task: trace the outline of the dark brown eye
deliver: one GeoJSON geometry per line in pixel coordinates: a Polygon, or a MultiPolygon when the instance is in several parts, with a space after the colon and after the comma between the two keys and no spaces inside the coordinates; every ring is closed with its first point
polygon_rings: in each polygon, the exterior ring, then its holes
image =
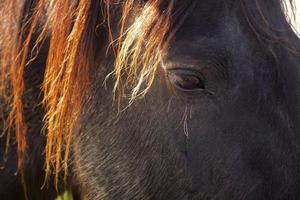
{"type": "Polygon", "coordinates": [[[205,86],[203,80],[195,74],[187,72],[189,73],[178,71],[180,72],[170,72],[168,73],[168,77],[171,83],[178,88],[182,90],[189,91],[197,90],[201,89],[205,89],[205,86]]]}

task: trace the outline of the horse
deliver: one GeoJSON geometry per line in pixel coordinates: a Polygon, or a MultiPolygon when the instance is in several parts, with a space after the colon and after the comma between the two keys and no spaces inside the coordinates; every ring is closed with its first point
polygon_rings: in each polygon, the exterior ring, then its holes
{"type": "Polygon", "coordinates": [[[106,0],[100,1],[74,0],[1,0],[0,47],[2,124],[1,150],[0,156],[5,158],[0,174],[0,199],[20,199],[19,193],[30,199],[51,199],[63,188],[70,188],[76,193],[75,197],[94,200],[107,199],[170,199],[187,200],[220,199],[274,200],[297,199],[300,194],[300,137],[300,82],[299,72],[300,56],[300,41],[286,16],[287,6],[294,6],[293,1],[273,0],[266,1],[252,0],[106,0]]]}

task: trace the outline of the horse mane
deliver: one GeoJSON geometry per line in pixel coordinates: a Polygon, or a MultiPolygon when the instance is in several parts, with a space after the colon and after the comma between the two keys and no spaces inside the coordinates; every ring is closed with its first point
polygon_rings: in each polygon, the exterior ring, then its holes
{"type": "MultiPolygon", "coordinates": [[[[168,0],[104,0],[100,1],[80,0],[75,1],[71,0],[1,0],[0,5],[1,14],[0,19],[0,95],[7,100],[10,106],[10,114],[7,120],[6,132],[9,139],[12,129],[15,133],[18,152],[18,169],[22,172],[24,165],[24,157],[27,146],[26,136],[27,132],[23,107],[24,83],[24,69],[29,66],[34,59],[38,59],[39,50],[47,38],[50,42],[42,87],[43,99],[42,103],[47,113],[44,118],[47,141],[45,152],[46,156],[45,168],[47,178],[54,171],[57,180],[59,172],[64,171],[67,175],[71,140],[77,120],[91,85],[91,74],[96,64],[96,43],[103,43],[107,41],[99,41],[95,29],[106,32],[110,49],[115,54],[115,67],[111,75],[115,81],[113,92],[118,100],[126,96],[126,91],[130,91],[129,103],[144,96],[150,88],[154,80],[157,69],[164,55],[173,36],[188,12],[192,1],[168,0]],[[115,26],[116,16],[119,22],[115,26]]],[[[244,17],[257,38],[267,44],[276,44],[298,55],[299,45],[290,39],[292,31],[285,16],[286,4],[281,0],[273,0],[267,1],[254,0],[255,7],[248,6],[249,0],[236,0],[236,4],[240,5],[244,17]],[[280,16],[280,31],[273,18],[267,14],[268,4],[279,5],[275,8],[280,16]]],[[[292,0],[288,0],[294,9],[292,0]]]]}

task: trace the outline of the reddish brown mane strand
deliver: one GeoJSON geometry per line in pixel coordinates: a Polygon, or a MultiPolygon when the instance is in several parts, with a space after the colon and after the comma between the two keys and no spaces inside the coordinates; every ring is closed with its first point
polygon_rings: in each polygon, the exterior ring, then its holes
{"type": "Polygon", "coordinates": [[[49,175],[51,164],[56,171],[56,177],[60,169],[60,165],[62,162],[67,173],[67,163],[70,147],[71,137],[77,117],[79,114],[84,97],[89,87],[89,66],[92,65],[91,60],[91,56],[86,53],[93,53],[89,51],[90,44],[85,31],[88,23],[89,11],[91,5],[90,1],[80,1],[77,9],[71,5],[71,2],[62,0],[63,1],[56,1],[52,9],[54,11],[53,22],[59,21],[62,23],[52,23],[50,28],[52,33],[50,37],[50,45],[43,87],[44,97],[43,102],[46,108],[47,112],[45,117],[47,130],[46,161],[46,174],[49,175]],[[75,17],[75,22],[72,27],[73,14],[75,17]],[[66,154],[62,157],[62,151],[66,154]]]}
{"type": "Polygon", "coordinates": [[[165,12],[161,12],[159,8],[161,7],[164,2],[162,1],[148,1],[142,8],[139,14],[134,19],[132,24],[124,32],[124,25],[129,16],[128,14],[130,6],[126,3],[123,12],[126,15],[122,17],[120,37],[119,39],[118,54],[116,58],[115,70],[113,72],[115,79],[115,83],[114,92],[118,94],[117,97],[122,97],[126,90],[131,90],[130,99],[130,103],[134,101],[136,98],[143,97],[151,87],[159,64],[160,64],[165,48],[166,48],[167,34],[171,26],[171,18],[175,1],[171,0],[165,9],[165,12]],[[144,88],[141,86],[146,85],[144,88]]]}
{"type": "Polygon", "coordinates": [[[1,50],[1,90],[3,95],[7,84],[11,85],[11,112],[8,123],[8,129],[15,128],[18,148],[19,164],[19,170],[23,169],[23,159],[26,148],[26,136],[27,132],[23,107],[24,81],[24,68],[31,65],[28,61],[33,53],[38,50],[45,38],[49,36],[50,44],[42,90],[44,95],[43,104],[46,110],[45,121],[45,129],[47,133],[46,156],[46,176],[50,175],[52,169],[54,169],[57,181],[59,172],[63,169],[67,174],[71,140],[76,121],[79,115],[83,101],[90,87],[90,72],[95,60],[94,43],[94,29],[98,26],[95,16],[100,15],[101,11],[94,8],[105,8],[102,12],[109,31],[109,40],[114,41],[110,11],[117,4],[122,13],[120,20],[119,40],[115,50],[117,60],[114,75],[116,82],[115,91],[122,93],[125,89],[136,85],[132,91],[132,100],[141,95],[146,93],[153,81],[155,72],[161,57],[161,51],[166,33],[170,27],[171,15],[175,0],[165,4],[167,13],[158,11],[165,1],[159,0],[149,1],[144,5],[134,0],[123,1],[111,0],[95,3],[103,5],[96,5],[88,0],[80,0],[76,3],[71,0],[47,0],[34,1],[29,7],[30,15],[23,13],[24,7],[20,1],[5,0],[3,9],[14,11],[9,13],[1,18],[1,34],[0,38],[1,50]],[[140,10],[133,24],[129,28],[125,27],[128,23],[132,9],[140,10]],[[37,29],[41,30],[37,38],[33,38],[33,34],[37,29]],[[145,53],[141,54],[145,46],[150,50],[145,53]],[[126,55],[133,46],[136,51],[126,55]],[[29,16],[22,25],[24,14],[29,16]],[[140,84],[147,83],[147,87],[142,89],[140,84]],[[35,44],[34,49],[30,49],[31,43],[35,44]],[[150,13],[151,17],[146,19],[146,14],[150,13]],[[148,67],[138,68],[142,64],[148,67]],[[125,80],[123,76],[124,73],[128,75],[125,80]],[[150,38],[146,43],[145,37],[150,38]],[[140,34],[136,31],[139,27],[140,34]],[[142,55],[142,60],[137,59],[142,55]]]}
{"type": "Polygon", "coordinates": [[[20,172],[25,194],[27,199],[26,185],[24,178],[24,157],[27,146],[27,140],[26,136],[27,132],[27,126],[26,128],[22,97],[24,92],[24,70],[27,64],[27,56],[29,52],[29,48],[30,42],[38,23],[38,21],[42,11],[41,7],[43,3],[38,3],[32,16],[28,16],[30,19],[23,24],[19,23],[20,29],[16,24],[21,22],[23,9],[22,8],[22,3],[18,1],[8,1],[6,0],[2,2],[2,5],[1,13],[3,14],[0,20],[0,33],[1,31],[0,39],[1,59],[0,63],[1,69],[0,94],[6,98],[5,92],[7,87],[11,88],[10,92],[12,97],[10,103],[11,107],[11,111],[7,120],[8,125],[6,131],[8,132],[7,139],[6,154],[8,150],[10,139],[11,129],[14,128],[17,144],[18,164],[18,168],[20,172]],[[27,36],[24,42],[19,35],[19,33],[26,33],[27,36]],[[10,80],[10,85],[6,86],[7,80],[10,80]],[[10,13],[9,10],[17,12],[10,13]],[[11,26],[7,26],[8,23],[11,26]]]}

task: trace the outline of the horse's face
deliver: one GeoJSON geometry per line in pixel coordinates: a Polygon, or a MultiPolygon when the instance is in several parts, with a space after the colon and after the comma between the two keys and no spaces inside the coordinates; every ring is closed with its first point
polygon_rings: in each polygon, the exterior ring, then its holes
{"type": "MultiPolygon", "coordinates": [[[[165,57],[150,92],[142,99],[136,102],[117,116],[111,106],[112,96],[98,84],[81,122],[82,126],[74,148],[78,171],[90,198],[119,199],[200,199],[278,199],[284,199],[287,191],[293,200],[297,196],[299,184],[296,155],[299,127],[299,103],[299,73],[288,60],[283,67],[276,60],[271,51],[257,41],[237,11],[232,10],[222,3],[198,3],[176,34],[165,57]]],[[[103,70],[97,78],[102,81],[103,70]]]]}

